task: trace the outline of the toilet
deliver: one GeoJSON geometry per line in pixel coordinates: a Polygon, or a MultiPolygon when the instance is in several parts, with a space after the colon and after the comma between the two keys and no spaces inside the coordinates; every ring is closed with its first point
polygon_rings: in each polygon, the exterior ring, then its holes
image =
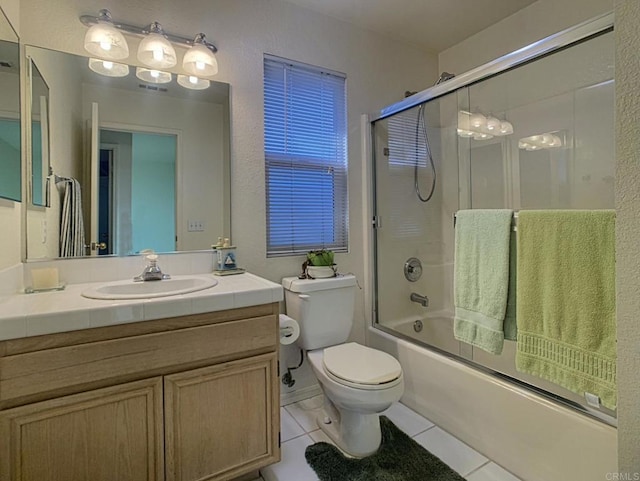
{"type": "Polygon", "coordinates": [[[373,453],[378,449],[381,441],[379,414],[401,398],[404,390],[403,374],[399,362],[389,354],[354,342],[345,343],[353,325],[356,281],[354,275],[341,275],[337,277],[322,279],[302,279],[291,277],[283,278],[287,315],[295,319],[300,327],[299,346],[307,352],[307,357],[325,395],[325,402],[322,414],[317,419],[319,427],[346,453],[355,457],[363,457],[373,453]]]}

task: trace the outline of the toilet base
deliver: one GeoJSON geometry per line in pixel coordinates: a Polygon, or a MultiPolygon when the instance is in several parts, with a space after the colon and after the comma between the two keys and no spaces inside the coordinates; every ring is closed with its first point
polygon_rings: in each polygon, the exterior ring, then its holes
{"type": "Polygon", "coordinates": [[[343,409],[339,412],[332,404],[328,403],[325,397],[325,407],[317,417],[317,423],[321,430],[343,451],[348,455],[357,458],[365,457],[374,453],[378,450],[381,442],[381,432],[379,418],[379,414],[375,413],[366,414],[343,409]]]}

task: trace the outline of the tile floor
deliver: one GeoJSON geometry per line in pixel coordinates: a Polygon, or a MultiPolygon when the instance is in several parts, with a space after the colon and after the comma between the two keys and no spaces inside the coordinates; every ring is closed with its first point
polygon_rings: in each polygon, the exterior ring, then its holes
{"type": "MultiPolygon", "coordinates": [[[[416,441],[445,462],[469,481],[520,481],[516,477],[426,419],[400,403],[396,403],[383,413],[401,429],[416,441]]],[[[315,416],[322,407],[323,397],[317,396],[281,408],[281,419],[282,461],[261,470],[261,475],[264,481],[318,481],[314,471],[307,465],[304,455],[307,446],[320,441],[330,442],[326,435],[316,426],[315,416]]]]}

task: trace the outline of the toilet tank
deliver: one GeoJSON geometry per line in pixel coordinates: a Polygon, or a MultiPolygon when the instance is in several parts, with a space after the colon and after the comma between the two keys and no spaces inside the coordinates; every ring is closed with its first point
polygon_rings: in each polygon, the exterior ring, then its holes
{"type": "Polygon", "coordinates": [[[353,275],[342,275],[337,277],[321,279],[300,279],[296,277],[288,277],[281,280],[285,291],[286,314],[298,321],[300,328],[300,334],[297,344],[305,350],[317,349],[339,344],[347,340],[353,324],[356,280],[353,275]]]}

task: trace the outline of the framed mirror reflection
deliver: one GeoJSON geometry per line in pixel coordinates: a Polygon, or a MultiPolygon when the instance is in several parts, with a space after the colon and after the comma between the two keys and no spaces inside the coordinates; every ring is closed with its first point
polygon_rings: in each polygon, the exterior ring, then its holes
{"type": "MultiPolygon", "coordinates": [[[[136,77],[134,66],[122,77],[111,77],[90,68],[88,58],[26,45],[25,53],[34,63],[48,87],[49,151],[50,172],[43,171],[45,190],[48,176],[49,209],[27,211],[27,259],[108,255],[131,255],[149,249],[159,252],[199,250],[210,248],[213,239],[230,233],[229,85],[213,81],[208,89],[192,90],[184,88],[173,79],[167,84],[147,83],[136,77]]],[[[38,98],[38,93],[31,91],[32,98],[38,98]]]]}
{"type": "Polygon", "coordinates": [[[21,201],[21,138],[20,115],[20,60],[18,38],[11,26],[0,10],[0,198],[16,201],[21,201]]]}

